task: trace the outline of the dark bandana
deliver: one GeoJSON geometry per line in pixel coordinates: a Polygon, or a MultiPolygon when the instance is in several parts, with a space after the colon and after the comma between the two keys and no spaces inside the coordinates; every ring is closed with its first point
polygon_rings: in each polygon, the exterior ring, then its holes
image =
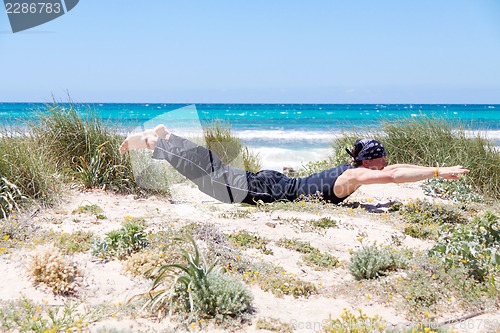
{"type": "Polygon", "coordinates": [[[364,139],[356,141],[355,146],[359,152],[357,156],[354,156],[352,152],[346,149],[347,151],[354,159],[356,161],[370,160],[386,156],[386,152],[385,149],[381,143],[373,139],[364,139]]]}

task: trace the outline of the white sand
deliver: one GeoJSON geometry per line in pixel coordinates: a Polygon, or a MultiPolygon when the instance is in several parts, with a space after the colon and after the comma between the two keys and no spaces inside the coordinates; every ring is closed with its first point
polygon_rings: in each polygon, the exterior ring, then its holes
{"type": "MultiPolygon", "coordinates": [[[[297,332],[312,332],[320,330],[329,317],[337,318],[344,308],[354,311],[360,307],[368,315],[378,314],[391,324],[406,323],[406,318],[393,302],[384,302],[378,297],[361,297],[356,293],[336,292],[355,280],[344,266],[350,257],[349,250],[357,247],[359,243],[356,239],[361,232],[365,233],[365,243],[389,244],[392,236],[396,236],[403,240],[404,245],[413,248],[428,248],[431,243],[406,236],[392,224],[384,220],[381,214],[356,209],[354,214],[346,214],[344,210],[333,209],[320,211],[317,215],[311,212],[297,212],[275,211],[268,213],[252,211],[250,218],[230,219],[220,217],[221,212],[235,210],[239,206],[219,203],[200,192],[188,184],[174,186],[172,202],[164,198],[135,199],[132,195],[126,196],[116,195],[102,191],[80,192],[73,190],[59,207],[41,212],[28,221],[47,230],[58,232],[91,231],[102,236],[107,232],[118,229],[126,216],[141,217],[145,218],[151,230],[158,230],[170,224],[179,225],[189,222],[215,223],[224,233],[243,229],[275,241],[284,237],[310,241],[312,245],[339,258],[344,265],[329,271],[316,271],[309,267],[296,265],[301,254],[269,244],[275,255],[267,256],[257,251],[245,251],[250,255],[277,263],[304,280],[320,285],[320,293],[307,298],[277,297],[254,286],[252,290],[256,312],[250,325],[243,327],[241,331],[256,332],[255,324],[258,318],[274,318],[294,326],[297,332]],[[327,215],[338,221],[338,228],[331,228],[323,234],[301,231],[287,223],[279,223],[287,218],[312,219],[327,215]],[[79,206],[95,204],[104,209],[105,220],[97,220],[90,214],[71,214],[79,206]]],[[[78,299],[69,298],[95,308],[103,304],[113,306],[124,303],[133,295],[147,291],[150,284],[148,280],[123,273],[122,262],[114,261],[104,263],[94,260],[88,252],[74,256],[83,274],[83,282],[78,292],[78,299]]],[[[67,301],[64,297],[56,296],[42,286],[34,286],[27,271],[33,249],[25,248],[0,256],[0,301],[13,300],[25,297],[36,302],[59,306],[67,301]]],[[[418,184],[406,185],[367,185],[356,192],[349,200],[364,203],[367,210],[382,211],[388,209],[383,205],[394,199],[405,200],[425,197],[418,184]]],[[[142,315],[122,315],[115,317],[107,317],[90,326],[92,332],[102,327],[133,332],[147,330],[160,332],[174,326],[167,318],[160,322],[142,315]]],[[[475,319],[500,320],[500,314],[491,312],[475,319]]],[[[220,329],[209,328],[210,332],[231,332],[220,329]]],[[[459,329],[460,332],[474,332],[478,330],[459,329]]]]}

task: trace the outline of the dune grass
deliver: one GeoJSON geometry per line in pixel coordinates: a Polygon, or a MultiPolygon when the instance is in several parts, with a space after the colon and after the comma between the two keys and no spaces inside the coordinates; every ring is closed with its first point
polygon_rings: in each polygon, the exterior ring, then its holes
{"type": "Polygon", "coordinates": [[[252,152],[242,143],[240,139],[231,132],[230,124],[219,119],[204,124],[204,136],[208,148],[217,154],[223,163],[244,169],[255,173],[261,169],[260,157],[252,152]]]}
{"type": "Polygon", "coordinates": [[[500,195],[500,152],[496,150],[493,143],[484,137],[481,133],[469,134],[464,125],[440,118],[420,117],[409,119],[403,119],[392,123],[387,122],[383,124],[382,130],[375,132],[352,132],[342,135],[335,139],[334,146],[337,163],[350,160],[344,148],[351,148],[356,139],[364,137],[372,137],[382,142],[387,150],[389,163],[406,163],[430,166],[447,166],[460,165],[471,170],[466,179],[467,183],[473,186],[476,191],[486,197],[498,199],[500,195]]]}
{"type": "Polygon", "coordinates": [[[7,215],[22,202],[36,202],[43,205],[53,203],[61,197],[64,183],[81,184],[86,188],[102,187],[111,188],[117,191],[131,193],[137,191],[128,156],[120,157],[117,148],[124,137],[113,130],[108,125],[89,110],[86,116],[81,115],[74,105],[53,103],[37,111],[37,118],[20,125],[1,129],[0,136],[0,175],[5,181],[15,186],[2,186],[2,197],[9,199],[0,201],[2,211],[7,215]]]}
{"type": "MultiPolygon", "coordinates": [[[[4,180],[13,185],[8,187],[3,187],[3,194],[14,199],[10,203],[17,207],[20,204],[33,200],[37,200],[41,203],[52,203],[57,193],[61,191],[62,182],[58,174],[55,162],[52,158],[46,155],[46,142],[37,140],[18,129],[7,130],[3,128],[0,138],[0,174],[4,180]]],[[[9,209],[6,205],[8,201],[2,201],[2,211],[5,207],[6,216],[10,213],[9,209]]]]}
{"type": "Polygon", "coordinates": [[[36,123],[31,124],[31,134],[37,142],[45,141],[46,155],[55,160],[58,170],[81,180],[87,188],[106,186],[111,186],[120,191],[134,192],[134,179],[128,156],[121,157],[117,149],[125,137],[118,134],[91,110],[87,110],[86,115],[81,115],[74,105],[64,106],[54,103],[38,113],[38,118],[36,123]]]}

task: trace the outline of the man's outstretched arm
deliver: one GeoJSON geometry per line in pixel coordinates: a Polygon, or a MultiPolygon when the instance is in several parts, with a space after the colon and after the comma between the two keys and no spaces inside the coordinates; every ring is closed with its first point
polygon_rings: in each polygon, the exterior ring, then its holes
{"type": "Polygon", "coordinates": [[[408,166],[396,166],[392,168],[387,167],[382,170],[372,170],[364,168],[360,168],[353,170],[352,175],[353,179],[351,180],[360,185],[377,184],[414,182],[436,177],[441,177],[447,179],[459,179],[459,174],[464,174],[470,171],[458,165],[450,167],[427,167],[410,165],[408,166]]]}
{"type": "Polygon", "coordinates": [[[379,184],[415,182],[439,176],[446,179],[459,179],[459,174],[464,174],[470,171],[459,166],[437,168],[435,167],[424,167],[412,165],[406,166],[396,165],[391,167],[387,167],[382,170],[373,170],[361,167],[354,169],[348,170],[341,175],[336,181],[334,189],[335,195],[339,197],[344,197],[351,194],[362,185],[379,184]]]}

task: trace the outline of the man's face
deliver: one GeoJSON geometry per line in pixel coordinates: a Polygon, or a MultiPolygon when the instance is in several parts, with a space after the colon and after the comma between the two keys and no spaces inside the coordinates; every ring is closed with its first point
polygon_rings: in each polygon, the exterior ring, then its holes
{"type": "Polygon", "coordinates": [[[370,160],[363,160],[362,162],[364,167],[369,169],[376,170],[381,170],[385,168],[388,164],[385,157],[379,157],[381,158],[377,158],[370,160]]]}

